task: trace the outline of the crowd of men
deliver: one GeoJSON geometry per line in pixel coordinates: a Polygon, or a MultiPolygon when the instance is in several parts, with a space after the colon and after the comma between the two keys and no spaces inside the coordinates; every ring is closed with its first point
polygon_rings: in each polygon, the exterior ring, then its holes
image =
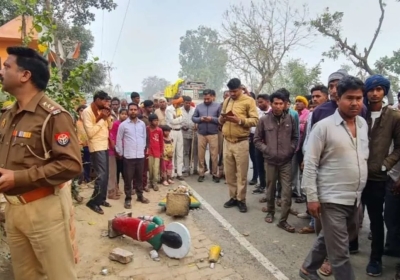
{"type": "Polygon", "coordinates": [[[355,279],[348,254],[358,253],[358,230],[366,209],[370,220],[371,257],[365,272],[372,277],[382,275],[382,254],[400,256],[399,229],[399,203],[400,141],[400,112],[396,109],[385,105],[383,100],[390,90],[390,81],[379,75],[370,76],[365,83],[349,75],[343,69],[329,75],[328,86],[317,85],[311,89],[310,96],[296,96],[294,107],[290,102],[290,93],[283,87],[270,95],[262,94],[256,96],[245,88],[237,77],[228,82],[222,103],[217,104],[215,90],[204,90],[202,103],[195,105],[189,96],[178,96],[169,102],[164,99],[140,101],[140,95],[134,91],[131,96],[132,104],[110,97],[104,92],[96,93],[93,103],[83,111],[81,116],[87,136],[91,160],[97,176],[93,195],[87,206],[97,213],[103,214],[101,207],[112,206],[106,201],[108,189],[108,199],[119,199],[118,181],[121,168],[125,184],[125,208],[131,208],[132,184],[139,202],[149,203],[142,193],[158,189],[158,184],[168,185],[174,183],[173,179],[183,180],[183,174],[198,174],[198,183],[207,180],[205,173],[209,170],[212,180],[217,183],[224,178],[229,190],[229,199],[223,206],[227,208],[236,207],[243,213],[247,212],[246,197],[248,185],[255,185],[254,194],[266,194],[259,202],[267,204],[261,210],[266,213],[265,222],[274,223],[276,205],[280,208],[280,217],[276,226],[292,234],[297,230],[287,222],[290,213],[311,221],[310,225],[298,230],[301,234],[317,233],[319,237],[300,271],[300,275],[305,279],[319,279],[316,271],[326,276],[333,274],[336,279],[355,279]],[[307,213],[298,213],[291,208],[292,198],[298,203],[307,202],[307,213]],[[165,137],[160,146],[151,132],[160,126],[162,131],[157,138],[165,137]],[[172,145],[172,153],[166,158],[164,147],[169,135],[172,145]],[[248,181],[249,157],[253,165],[253,177],[248,181]],[[170,176],[161,176],[166,169],[164,162],[170,167],[170,176]],[[383,214],[388,231],[385,242],[383,214]],[[205,158],[207,147],[210,155],[208,167],[205,158]]]}
{"type": "MultiPolygon", "coordinates": [[[[209,179],[218,184],[223,178],[228,187],[228,199],[224,207],[237,209],[243,213],[247,212],[246,198],[248,185],[255,185],[253,194],[266,194],[259,201],[267,204],[260,210],[266,213],[265,222],[274,223],[277,206],[281,209],[277,226],[290,234],[296,231],[287,221],[289,213],[310,220],[309,226],[299,229],[299,233],[316,233],[317,237],[299,272],[303,279],[321,279],[319,274],[326,276],[333,275],[335,279],[356,279],[348,255],[358,253],[358,232],[366,209],[370,222],[371,253],[365,272],[370,276],[380,276],[382,272],[382,255],[400,257],[400,115],[397,104],[393,109],[382,101],[390,90],[390,80],[380,75],[373,75],[364,82],[340,69],[329,76],[327,86],[319,85],[312,88],[310,97],[296,96],[294,107],[290,101],[290,92],[282,87],[270,95],[249,93],[238,78],[228,81],[223,103],[217,103],[215,90],[204,90],[202,103],[195,105],[189,96],[179,96],[169,101],[163,98],[141,101],[138,92],[131,93],[131,102],[110,97],[105,91],[96,92],[90,106],[82,105],[77,108],[78,118],[75,124],[68,113],[44,94],[49,79],[48,62],[30,48],[7,48],[9,56],[0,73],[0,79],[5,90],[18,100],[5,109],[0,118],[0,191],[7,201],[6,216],[6,229],[12,257],[15,279],[48,277],[52,279],[77,279],[75,268],[77,257],[73,209],[70,194],[65,182],[74,178],[74,185],[91,181],[91,168],[95,172],[94,191],[86,205],[97,214],[104,214],[102,207],[112,207],[108,200],[117,200],[124,194],[124,208],[132,208],[132,197],[136,195],[138,203],[150,203],[144,194],[185,179],[184,174],[197,174],[199,183],[209,179]],[[291,207],[293,196],[298,204],[307,202],[307,213],[296,213],[291,207]],[[253,178],[247,178],[250,159],[253,164],[253,178]],[[120,179],[125,183],[123,193],[119,188],[120,179]],[[208,165],[205,159],[207,147],[210,155],[208,165]]],[[[71,195],[79,202],[83,201],[75,187],[71,195]]],[[[394,279],[400,280],[400,271],[398,267],[394,279]]]]}

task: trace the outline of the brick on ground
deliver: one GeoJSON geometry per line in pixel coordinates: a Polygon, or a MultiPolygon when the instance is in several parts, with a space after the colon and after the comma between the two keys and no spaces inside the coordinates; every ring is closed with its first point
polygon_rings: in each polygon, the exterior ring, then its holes
{"type": "Polygon", "coordinates": [[[133,261],[133,253],[132,253],[129,251],[120,248],[116,248],[112,250],[109,255],[109,259],[115,261],[119,262],[123,264],[127,264],[133,261]]]}

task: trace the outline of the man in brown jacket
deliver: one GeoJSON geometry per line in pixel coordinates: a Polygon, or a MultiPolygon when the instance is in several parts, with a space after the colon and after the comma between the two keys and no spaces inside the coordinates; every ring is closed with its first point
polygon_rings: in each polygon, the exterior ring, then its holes
{"type": "Polygon", "coordinates": [[[366,270],[367,274],[371,276],[379,276],[382,272],[382,257],[384,250],[384,233],[383,206],[385,202],[386,183],[388,179],[387,173],[400,160],[400,113],[388,107],[383,107],[383,99],[388,93],[390,89],[390,81],[386,78],[380,75],[374,75],[365,80],[365,88],[364,101],[368,109],[367,116],[369,143],[368,174],[368,179],[362,195],[362,203],[366,206],[371,223],[370,227],[372,236],[370,260],[366,270]],[[393,140],[393,152],[389,152],[393,140]]]}
{"type": "Polygon", "coordinates": [[[268,223],[272,223],[274,219],[275,209],[275,199],[276,183],[278,176],[282,186],[282,191],[281,218],[277,226],[292,233],[296,230],[286,222],[290,211],[292,194],[291,183],[291,161],[297,146],[299,137],[298,128],[295,124],[294,118],[288,113],[284,112],[286,98],[281,92],[275,92],[270,97],[272,111],[261,118],[258,124],[255,132],[254,141],[256,148],[262,152],[264,156],[267,181],[267,207],[263,207],[262,211],[267,213],[265,220],[268,223]]]}
{"type": "Polygon", "coordinates": [[[247,181],[247,177],[249,162],[249,147],[248,140],[250,133],[250,128],[257,125],[258,119],[258,114],[256,105],[254,99],[244,94],[241,85],[241,81],[236,78],[229,80],[227,85],[231,96],[225,100],[222,106],[221,115],[218,122],[222,125],[222,132],[224,136],[223,149],[223,155],[224,169],[226,181],[229,187],[230,200],[225,203],[223,207],[228,208],[237,206],[242,213],[247,212],[246,199],[247,181]]]}

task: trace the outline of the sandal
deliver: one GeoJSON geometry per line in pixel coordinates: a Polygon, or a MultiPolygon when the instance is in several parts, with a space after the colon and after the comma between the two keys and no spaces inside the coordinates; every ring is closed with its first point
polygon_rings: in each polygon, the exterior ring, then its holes
{"type": "Polygon", "coordinates": [[[258,202],[262,203],[266,203],[267,202],[267,198],[265,197],[262,198],[258,200],[260,201],[258,202]]]}
{"type": "Polygon", "coordinates": [[[264,220],[265,220],[265,222],[269,223],[273,223],[274,219],[274,215],[273,214],[269,212],[268,214],[267,212],[267,214],[264,220]]]}
{"type": "Polygon", "coordinates": [[[302,197],[299,197],[295,199],[295,203],[305,203],[306,202],[306,198],[304,196],[300,196],[302,197]]]}
{"type": "Polygon", "coordinates": [[[265,213],[268,213],[269,212],[267,207],[262,207],[261,211],[265,213]]]}
{"type": "Polygon", "coordinates": [[[165,186],[169,186],[169,183],[167,181],[163,181],[162,184],[165,186]]]}
{"type": "Polygon", "coordinates": [[[298,232],[300,234],[310,234],[315,233],[315,229],[312,227],[309,226],[301,228],[298,232]]]}
{"type": "Polygon", "coordinates": [[[290,233],[294,233],[295,232],[295,228],[291,226],[291,225],[286,222],[288,221],[282,221],[278,223],[277,226],[282,229],[290,233]]]}
{"type": "Polygon", "coordinates": [[[325,259],[325,260],[323,264],[318,271],[320,274],[327,277],[331,275],[332,274],[332,270],[331,265],[328,259],[325,259]]]}

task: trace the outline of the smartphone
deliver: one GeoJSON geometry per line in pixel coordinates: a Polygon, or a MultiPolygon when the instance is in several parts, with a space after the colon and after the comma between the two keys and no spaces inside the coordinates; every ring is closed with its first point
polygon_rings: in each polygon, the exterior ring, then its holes
{"type": "Polygon", "coordinates": [[[231,111],[228,112],[224,114],[221,115],[225,116],[234,116],[234,113],[231,111]]]}

